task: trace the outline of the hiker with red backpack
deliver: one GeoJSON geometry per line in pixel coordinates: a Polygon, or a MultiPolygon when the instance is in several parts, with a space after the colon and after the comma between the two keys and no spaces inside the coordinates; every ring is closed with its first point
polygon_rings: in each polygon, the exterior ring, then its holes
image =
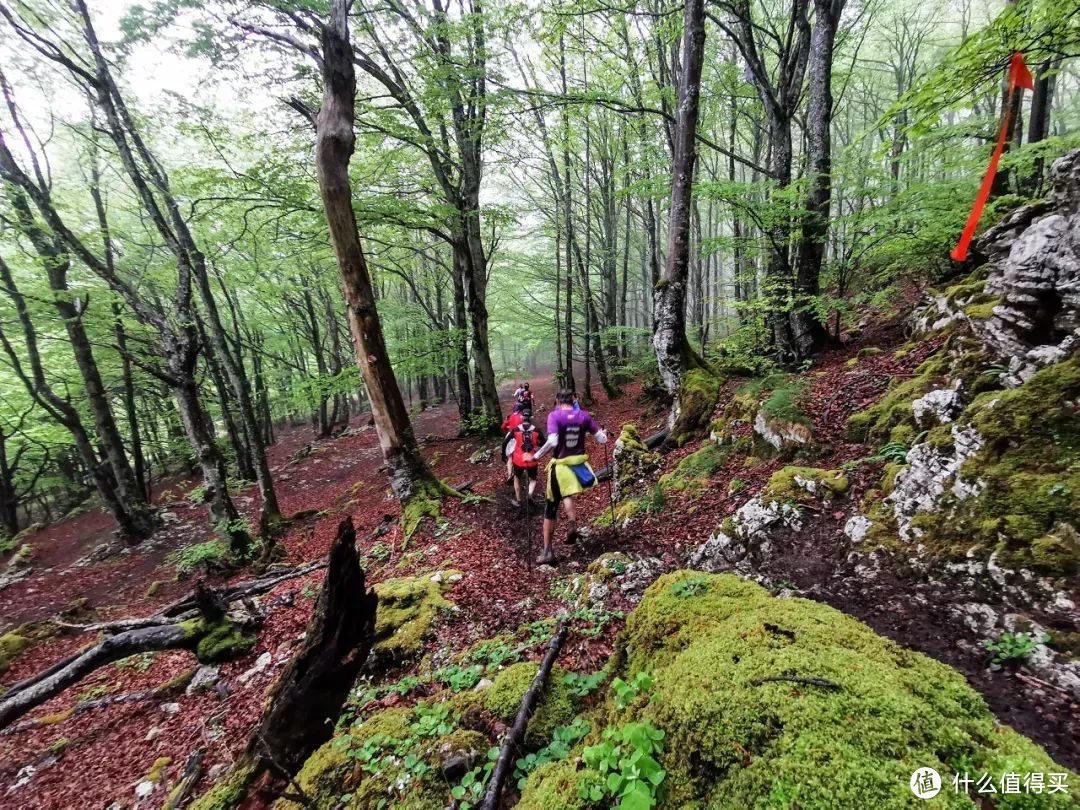
{"type": "Polygon", "coordinates": [[[575,394],[567,389],[557,393],[556,407],[549,415],[547,424],[548,438],[531,457],[536,461],[549,450],[554,450],[554,456],[547,468],[543,551],[537,561],[538,565],[554,563],[553,537],[561,502],[568,518],[567,544],[576,542],[578,534],[574,497],[596,484],[596,477],[588,463],[588,456],[585,452],[585,436],[591,433],[599,444],[607,443],[606,433],[585,409],[574,410],[575,394]]]}
{"type": "Polygon", "coordinates": [[[531,409],[522,410],[523,420],[508,433],[504,440],[504,451],[508,456],[508,469],[513,482],[515,495],[513,505],[520,508],[524,503],[522,496],[522,479],[528,479],[526,498],[531,498],[535,491],[538,472],[538,463],[534,457],[534,453],[545,441],[543,434],[531,421],[531,409]]]}
{"type": "MultiPolygon", "coordinates": [[[[506,467],[506,485],[512,484],[513,478],[512,448],[510,444],[513,432],[520,426],[525,418],[526,409],[517,404],[512,412],[503,422],[501,427],[506,432],[501,447],[501,455],[506,467]]],[[[529,416],[531,420],[531,410],[527,410],[529,416]]]]}

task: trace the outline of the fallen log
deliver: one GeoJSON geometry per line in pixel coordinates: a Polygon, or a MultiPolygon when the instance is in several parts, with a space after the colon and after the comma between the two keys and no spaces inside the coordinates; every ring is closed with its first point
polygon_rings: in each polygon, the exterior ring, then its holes
{"type": "Polygon", "coordinates": [[[135,629],[107,637],[100,643],[75,656],[59,669],[34,679],[20,690],[7,693],[0,701],[0,728],[4,727],[75,683],[94,670],[113,662],[137,653],[188,647],[193,648],[203,634],[185,623],[135,629]]]}
{"type": "Polygon", "coordinates": [[[175,649],[186,649],[194,652],[202,663],[213,663],[226,659],[251,647],[254,639],[245,633],[255,623],[248,618],[241,624],[233,621],[226,613],[228,604],[223,595],[199,584],[192,598],[198,612],[194,618],[181,621],[164,621],[157,625],[132,629],[111,635],[12,687],[0,699],[0,730],[99,668],[134,654],[175,649]]]}
{"type": "MultiPolygon", "coordinates": [[[[664,429],[653,434],[645,439],[644,443],[647,449],[652,450],[662,446],[669,434],[669,429],[664,429]]],[[[598,481],[605,481],[610,479],[613,474],[613,465],[609,465],[602,468],[595,474],[598,481]]]]}
{"type": "MultiPolygon", "coordinates": [[[[167,605],[151,616],[82,625],[53,619],[57,627],[70,633],[100,632],[110,634],[136,629],[153,627],[198,616],[196,601],[197,589],[203,585],[198,583],[195,590],[167,605]]],[[[254,580],[238,583],[221,592],[222,599],[230,603],[267,592],[283,582],[327,567],[327,560],[323,559],[311,563],[272,573],[254,580]]]]}
{"type": "Polygon", "coordinates": [[[520,705],[514,724],[505,736],[489,782],[482,806],[483,810],[497,810],[506,779],[512,772],[513,766],[525,737],[528,722],[545,687],[552,668],[565,641],[568,631],[568,626],[565,620],[560,623],[548,646],[548,649],[536,674],[520,705]]]}
{"type": "Polygon", "coordinates": [[[329,556],[328,570],[307,630],[303,648],[292,660],[267,697],[267,708],[256,730],[251,734],[244,753],[221,780],[192,807],[221,809],[237,806],[267,774],[289,781],[312,753],[332,736],[334,724],[374,642],[377,599],[374,591],[368,590],[355,547],[355,531],[350,517],[341,522],[329,556]]]}

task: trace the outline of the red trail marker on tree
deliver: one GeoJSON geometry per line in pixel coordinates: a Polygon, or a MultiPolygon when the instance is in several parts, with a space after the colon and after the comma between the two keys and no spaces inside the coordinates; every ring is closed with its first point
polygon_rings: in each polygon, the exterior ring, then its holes
{"type": "Polygon", "coordinates": [[[984,178],[959,242],[950,254],[951,258],[957,261],[964,261],[967,257],[970,243],[989,197],[1000,159],[1003,153],[1010,126],[1014,94],[1018,87],[1033,90],[1034,86],[1033,78],[1024,61],[1021,52],[1015,52],[1012,57],[1009,69],[1009,88],[998,139],[984,178]]]}

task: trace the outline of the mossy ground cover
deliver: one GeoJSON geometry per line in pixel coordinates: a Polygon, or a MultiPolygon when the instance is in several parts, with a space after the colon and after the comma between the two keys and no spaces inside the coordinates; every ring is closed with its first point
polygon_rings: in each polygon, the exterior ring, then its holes
{"type": "MultiPolygon", "coordinates": [[[[494,683],[482,691],[442,692],[412,707],[382,709],[342,729],[307,760],[297,777],[297,784],[318,808],[340,806],[367,810],[381,807],[414,810],[450,806],[452,789],[459,782],[448,780],[445,769],[453,758],[465,758],[471,768],[483,765],[494,742],[487,734],[494,721],[511,724],[539,666],[534,662],[520,662],[504,668],[494,679],[494,683]]],[[[578,705],[561,667],[554,667],[546,689],[527,728],[526,747],[535,751],[551,741],[556,729],[573,721],[578,705]]],[[[290,810],[301,805],[280,800],[277,810],[290,810]]]]}
{"type": "Polygon", "coordinates": [[[442,576],[434,578],[435,572],[421,574],[417,576],[386,580],[374,586],[379,601],[376,616],[376,652],[393,660],[400,660],[414,657],[420,653],[426,638],[433,628],[442,611],[451,609],[451,603],[443,597],[443,591],[448,585],[450,577],[461,572],[453,571],[442,571],[442,576]]]}
{"type": "Polygon", "coordinates": [[[847,492],[849,485],[848,479],[841,471],[797,466],[786,466],[772,475],[762,492],[762,499],[765,503],[778,502],[807,502],[815,500],[830,500],[847,492]]]}
{"type": "MultiPolygon", "coordinates": [[[[908,785],[913,770],[927,765],[943,773],[1064,772],[1038,746],[998,723],[959,672],[882,638],[861,623],[825,605],[801,599],[776,599],[756,584],[731,576],[679,571],[658,578],[630,617],[613,674],[627,684],[647,672],[653,686],[624,701],[613,690],[587,717],[593,729],[583,745],[596,744],[603,730],[639,721],[664,732],[658,807],[854,809],[928,806],[979,807],[968,797],[943,791],[936,805],[925,805],[913,796],[908,785]]],[[[583,797],[599,775],[574,756],[536,770],[526,783],[520,808],[597,808],[604,805],[583,797]]],[[[1069,807],[1072,799],[1060,794],[1053,796],[994,796],[994,807],[1069,807]]]]}
{"type": "Polygon", "coordinates": [[[710,478],[721,469],[731,454],[731,447],[717,444],[713,442],[706,442],[698,450],[682,459],[672,472],[661,477],[658,483],[665,494],[686,491],[695,492],[708,484],[710,478]]]}

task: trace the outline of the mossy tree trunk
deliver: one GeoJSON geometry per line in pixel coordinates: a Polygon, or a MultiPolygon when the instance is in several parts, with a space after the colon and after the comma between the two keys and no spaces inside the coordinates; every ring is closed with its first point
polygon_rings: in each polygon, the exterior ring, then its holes
{"type": "Polygon", "coordinates": [[[689,0],[685,6],[682,51],[682,71],[678,83],[678,106],[675,131],[671,204],[669,219],[669,248],[666,271],[654,289],[654,322],[653,345],[656,352],[660,377],[665,388],[675,399],[668,419],[671,432],[668,442],[681,444],[686,435],[710,415],[715,405],[715,396],[709,401],[708,393],[719,390],[713,381],[701,386],[714,376],[690,346],[686,333],[686,289],[690,261],[691,195],[697,155],[696,138],[705,37],[703,0],[689,0]],[[690,370],[697,372],[688,380],[690,370]]]}

